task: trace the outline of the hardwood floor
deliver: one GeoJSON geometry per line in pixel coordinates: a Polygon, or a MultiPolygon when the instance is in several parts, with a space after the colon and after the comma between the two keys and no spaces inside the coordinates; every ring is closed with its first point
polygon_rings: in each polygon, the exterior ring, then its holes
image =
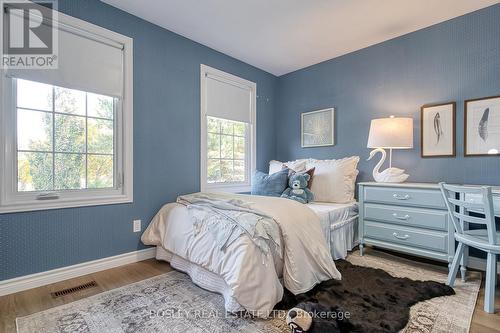
{"type": "MultiPolygon", "coordinates": [[[[482,284],[480,291],[476,304],[475,310],[473,316],[470,332],[473,333],[485,333],[500,332],[500,286],[497,282],[496,295],[495,299],[496,313],[494,314],[489,314],[483,311],[484,305],[484,278],[482,284]]],[[[498,282],[498,274],[497,276],[497,280],[498,282]]]]}
{"type": "MultiPolygon", "coordinates": [[[[91,296],[104,291],[116,288],[158,275],[170,271],[171,267],[166,263],[151,259],[144,261],[127,265],[96,273],[21,292],[1,297],[0,298],[0,332],[5,333],[16,333],[15,318],[23,316],[91,296]],[[58,298],[53,298],[49,293],[59,290],[68,288],[91,281],[95,280],[99,286],[93,288],[77,292],[58,298]]],[[[500,332],[500,287],[497,288],[496,301],[497,312],[494,314],[488,314],[483,311],[484,287],[482,285],[474,313],[470,333],[481,333],[500,332]]]]}
{"type": "Polygon", "coordinates": [[[20,317],[85,298],[96,294],[165,273],[172,270],[168,263],[152,259],[147,260],[111,269],[60,282],[45,286],[1,297],[0,298],[0,333],[16,333],[16,328],[15,321],[16,317],[20,317]],[[53,298],[50,293],[55,291],[73,287],[90,281],[95,280],[99,286],[77,292],[57,298],[53,298]]]}

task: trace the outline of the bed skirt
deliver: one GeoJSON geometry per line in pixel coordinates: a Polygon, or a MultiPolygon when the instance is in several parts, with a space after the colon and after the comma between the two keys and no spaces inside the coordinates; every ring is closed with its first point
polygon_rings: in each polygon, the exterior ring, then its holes
{"type": "Polygon", "coordinates": [[[194,284],[206,290],[221,294],[224,298],[226,311],[231,312],[235,312],[244,311],[244,308],[236,301],[232,295],[232,290],[220,276],[198,265],[176,255],[166,250],[160,246],[156,246],[156,259],[169,262],[171,267],[177,270],[185,273],[189,275],[194,284]]]}
{"type": "Polygon", "coordinates": [[[332,224],[330,227],[330,232],[326,235],[328,244],[330,248],[330,251],[334,260],[343,259],[347,257],[348,252],[358,245],[359,245],[358,217],[357,215],[344,221],[332,224]]]}

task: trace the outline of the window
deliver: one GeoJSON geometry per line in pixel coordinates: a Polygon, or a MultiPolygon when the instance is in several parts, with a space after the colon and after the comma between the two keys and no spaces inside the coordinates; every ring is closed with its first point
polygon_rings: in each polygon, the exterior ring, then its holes
{"type": "Polygon", "coordinates": [[[40,191],[55,191],[73,189],[102,188],[113,188],[115,184],[114,123],[114,98],[20,79],[16,83],[17,162],[17,192],[40,191]]]}
{"type": "Polygon", "coordinates": [[[59,13],[58,18],[60,29],[70,27],[67,31],[59,30],[59,67],[55,70],[20,70],[8,69],[1,79],[2,107],[0,118],[2,126],[0,154],[1,167],[0,213],[44,209],[132,202],[133,185],[132,172],[132,39],[59,13]],[[84,47],[90,50],[80,57],[73,52],[64,52],[66,48],[76,49],[84,47]]]}
{"type": "Polygon", "coordinates": [[[207,117],[208,123],[208,146],[207,183],[212,184],[234,182],[245,182],[246,178],[247,150],[248,135],[247,124],[213,117],[207,117]]]}
{"type": "Polygon", "coordinates": [[[201,159],[202,163],[201,174],[201,190],[215,190],[237,192],[244,192],[249,190],[251,173],[255,168],[255,95],[256,87],[254,83],[212,68],[202,65],[201,70],[201,159]]]}

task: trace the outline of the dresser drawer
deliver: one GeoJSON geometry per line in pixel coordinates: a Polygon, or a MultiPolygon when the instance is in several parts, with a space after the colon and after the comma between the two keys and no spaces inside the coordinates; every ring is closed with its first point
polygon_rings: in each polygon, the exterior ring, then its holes
{"type": "Polygon", "coordinates": [[[376,187],[364,187],[364,201],[367,202],[384,203],[405,206],[414,206],[432,208],[441,209],[445,209],[445,204],[440,191],[436,190],[406,188],[376,187]]]}
{"type": "Polygon", "coordinates": [[[365,221],[364,232],[364,237],[371,238],[398,244],[403,244],[407,246],[422,248],[440,252],[447,252],[448,238],[448,234],[428,230],[408,228],[395,225],[380,223],[369,221],[365,221]]]}
{"type": "Polygon", "coordinates": [[[388,205],[372,204],[368,203],[364,205],[364,219],[386,222],[400,225],[444,231],[448,231],[448,216],[447,211],[395,206],[388,205]]]}

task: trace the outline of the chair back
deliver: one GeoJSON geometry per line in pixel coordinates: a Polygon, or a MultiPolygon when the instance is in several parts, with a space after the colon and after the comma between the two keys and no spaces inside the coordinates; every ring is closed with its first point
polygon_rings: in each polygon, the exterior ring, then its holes
{"type": "Polygon", "coordinates": [[[454,225],[456,233],[460,234],[464,234],[462,222],[484,225],[486,226],[488,235],[488,242],[492,245],[496,245],[496,227],[492,193],[492,189],[488,186],[477,187],[450,185],[442,182],[439,183],[445,203],[448,209],[449,215],[454,225]],[[470,211],[481,214],[481,217],[469,216],[470,211]],[[477,200],[467,200],[472,197],[479,199],[477,200]]]}

